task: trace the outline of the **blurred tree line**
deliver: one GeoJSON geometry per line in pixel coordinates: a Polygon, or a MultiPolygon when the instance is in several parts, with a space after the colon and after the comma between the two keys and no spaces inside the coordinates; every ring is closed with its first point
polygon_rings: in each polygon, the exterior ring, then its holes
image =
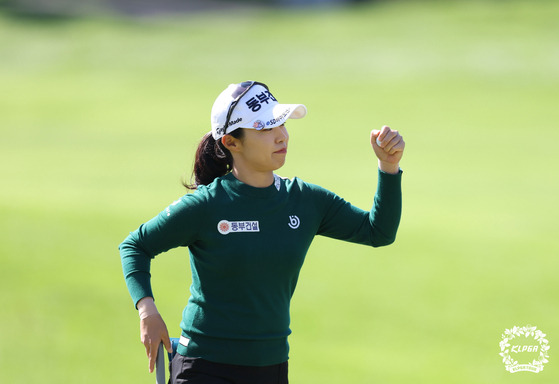
{"type": "Polygon", "coordinates": [[[97,13],[111,12],[132,15],[144,15],[168,13],[184,13],[212,9],[230,9],[238,7],[294,6],[316,6],[333,4],[356,3],[370,2],[375,0],[0,0],[0,10],[9,15],[34,18],[64,18],[97,13]]]}

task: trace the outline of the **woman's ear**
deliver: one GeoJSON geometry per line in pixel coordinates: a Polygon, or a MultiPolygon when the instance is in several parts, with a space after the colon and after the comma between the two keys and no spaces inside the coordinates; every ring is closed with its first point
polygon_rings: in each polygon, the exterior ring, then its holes
{"type": "Polygon", "coordinates": [[[237,152],[240,148],[240,140],[236,138],[231,135],[227,134],[228,135],[224,135],[221,139],[221,142],[225,148],[226,148],[231,152],[237,152]]]}

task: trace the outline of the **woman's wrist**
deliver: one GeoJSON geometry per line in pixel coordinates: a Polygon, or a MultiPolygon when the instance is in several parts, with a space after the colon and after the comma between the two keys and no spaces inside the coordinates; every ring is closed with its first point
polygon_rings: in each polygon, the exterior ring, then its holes
{"type": "Polygon", "coordinates": [[[392,163],[387,163],[379,160],[378,162],[378,166],[381,171],[388,174],[395,174],[399,173],[400,170],[399,163],[394,164],[392,163]]]}
{"type": "Polygon", "coordinates": [[[138,302],[137,306],[139,314],[140,320],[142,320],[148,317],[159,313],[152,297],[144,297],[138,302]]]}

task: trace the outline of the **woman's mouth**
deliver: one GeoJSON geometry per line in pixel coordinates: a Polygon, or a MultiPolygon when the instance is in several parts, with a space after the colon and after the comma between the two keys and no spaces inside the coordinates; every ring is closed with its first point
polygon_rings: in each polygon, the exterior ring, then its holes
{"type": "Polygon", "coordinates": [[[279,150],[274,152],[274,153],[279,154],[286,154],[287,152],[287,148],[283,148],[279,150]]]}

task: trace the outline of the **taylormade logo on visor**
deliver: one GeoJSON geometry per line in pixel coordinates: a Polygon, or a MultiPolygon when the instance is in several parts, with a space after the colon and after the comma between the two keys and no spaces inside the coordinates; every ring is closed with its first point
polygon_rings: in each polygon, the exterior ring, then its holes
{"type": "Polygon", "coordinates": [[[236,118],[238,119],[229,122],[226,128],[230,127],[232,125],[242,122],[243,119],[241,118],[236,118]]]}

